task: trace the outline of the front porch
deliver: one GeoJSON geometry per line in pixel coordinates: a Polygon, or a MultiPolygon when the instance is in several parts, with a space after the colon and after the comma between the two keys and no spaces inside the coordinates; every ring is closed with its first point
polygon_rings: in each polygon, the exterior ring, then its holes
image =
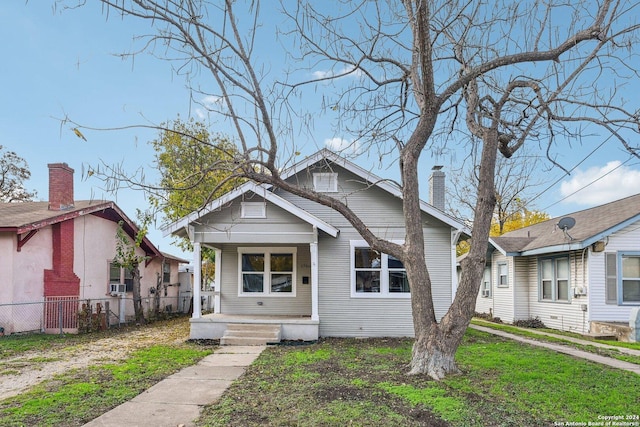
{"type": "Polygon", "coordinates": [[[218,339],[222,338],[229,325],[272,325],[281,327],[281,340],[291,340],[314,341],[318,339],[319,335],[319,320],[312,320],[311,316],[241,315],[214,313],[190,319],[190,339],[218,339]]]}

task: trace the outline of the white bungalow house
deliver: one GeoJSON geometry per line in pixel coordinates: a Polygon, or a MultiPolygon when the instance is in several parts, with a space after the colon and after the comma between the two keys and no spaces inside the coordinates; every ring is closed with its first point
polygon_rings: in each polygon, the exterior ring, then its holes
{"type": "Polygon", "coordinates": [[[553,219],[492,238],[493,251],[490,256],[477,300],[476,312],[489,313],[505,322],[538,317],[547,327],[584,334],[616,334],[620,340],[638,340],[635,324],[640,304],[640,194],[553,219]]]}
{"type": "MultiPolygon", "coordinates": [[[[216,249],[216,266],[214,314],[201,315],[199,286],[194,286],[194,310],[191,322],[191,337],[214,339],[227,335],[226,343],[232,343],[233,330],[244,324],[254,331],[260,323],[274,325],[279,338],[294,340],[314,340],[321,336],[413,336],[409,286],[404,268],[399,260],[371,249],[350,224],[334,210],[268,185],[247,182],[205,207],[165,227],[164,233],[189,237],[194,247],[194,283],[200,283],[200,250],[204,246],[216,249]]],[[[378,236],[400,242],[405,238],[401,193],[397,185],[381,178],[328,150],[322,150],[296,164],[281,174],[285,179],[319,192],[325,192],[346,202],[378,236]]],[[[465,226],[444,213],[444,173],[437,169],[430,178],[439,208],[422,201],[426,256],[433,283],[433,296],[438,316],[442,317],[450,305],[456,290],[455,245],[465,226]]]]}

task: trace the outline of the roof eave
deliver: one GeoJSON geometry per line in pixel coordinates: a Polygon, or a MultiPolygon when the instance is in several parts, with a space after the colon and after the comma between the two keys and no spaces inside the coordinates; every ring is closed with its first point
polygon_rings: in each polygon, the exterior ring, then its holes
{"type": "MultiPolygon", "coordinates": [[[[567,244],[555,245],[523,251],[519,253],[519,256],[528,256],[548,254],[552,253],[561,252],[565,252],[575,250],[580,250],[588,247],[583,240],[582,242],[578,242],[567,244]]],[[[516,254],[512,256],[517,256],[516,254]]]]}

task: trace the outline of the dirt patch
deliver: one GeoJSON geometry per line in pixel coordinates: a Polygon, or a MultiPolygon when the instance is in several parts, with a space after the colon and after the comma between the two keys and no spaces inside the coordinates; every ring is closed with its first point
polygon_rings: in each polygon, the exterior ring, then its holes
{"type": "Polygon", "coordinates": [[[126,359],[133,351],[158,344],[168,344],[187,341],[189,334],[189,324],[187,318],[180,318],[135,328],[128,328],[105,337],[83,343],[70,345],[56,345],[46,351],[29,351],[16,356],[4,359],[0,363],[0,400],[15,396],[40,383],[72,369],[80,369],[126,359]]]}

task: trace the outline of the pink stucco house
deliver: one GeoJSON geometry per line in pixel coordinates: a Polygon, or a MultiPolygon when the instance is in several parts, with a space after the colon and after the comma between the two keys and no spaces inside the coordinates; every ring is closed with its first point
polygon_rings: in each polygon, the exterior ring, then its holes
{"type": "MultiPolygon", "coordinates": [[[[116,248],[116,232],[119,221],[123,221],[124,229],[129,236],[135,236],[137,227],[114,202],[99,200],[74,200],[73,169],[64,163],[49,164],[49,202],[0,203],[0,325],[5,334],[36,330],[57,332],[61,330],[72,332],[77,331],[77,312],[81,305],[71,300],[99,301],[104,307],[108,301],[115,318],[111,317],[110,323],[128,320],[133,314],[131,284],[126,272],[113,264],[116,248]],[[58,312],[54,315],[46,307],[59,307],[64,300],[64,317],[58,312]]],[[[160,252],[146,237],[137,251],[148,258],[141,268],[142,281],[141,294],[146,301],[152,300],[159,282],[162,309],[171,310],[177,308],[178,288],[178,264],[186,261],[160,252]]]]}

